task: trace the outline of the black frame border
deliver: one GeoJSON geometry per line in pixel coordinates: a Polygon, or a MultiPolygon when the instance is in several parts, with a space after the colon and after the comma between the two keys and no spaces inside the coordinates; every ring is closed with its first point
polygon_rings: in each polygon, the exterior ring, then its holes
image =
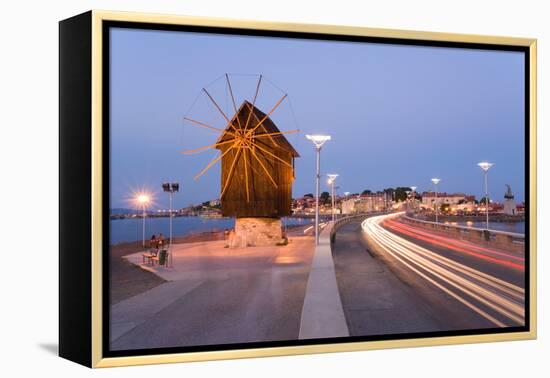
{"type": "Polygon", "coordinates": [[[201,352],[281,347],[297,347],[311,345],[349,343],[374,341],[422,339],[429,338],[527,332],[531,330],[531,307],[530,298],[531,294],[530,279],[531,275],[530,244],[531,231],[530,222],[531,209],[530,186],[531,173],[530,140],[531,85],[530,78],[530,48],[526,46],[491,44],[463,42],[453,42],[384,37],[378,37],[301,32],[279,31],[223,27],[165,24],[127,21],[104,21],[102,23],[102,89],[102,138],[103,150],[102,163],[103,181],[102,194],[103,202],[102,207],[103,213],[102,228],[103,232],[102,249],[102,304],[103,308],[102,351],[103,358],[201,352]],[[108,254],[110,246],[109,223],[108,217],[110,206],[110,138],[110,28],[117,28],[197,33],[297,39],[370,43],[483,50],[524,52],[524,87],[525,165],[525,294],[525,325],[517,327],[476,329],[453,331],[441,331],[370,336],[357,336],[301,340],[273,341],[197,346],[159,348],[110,351],[110,295],[109,274],[110,270],[108,254]]]}

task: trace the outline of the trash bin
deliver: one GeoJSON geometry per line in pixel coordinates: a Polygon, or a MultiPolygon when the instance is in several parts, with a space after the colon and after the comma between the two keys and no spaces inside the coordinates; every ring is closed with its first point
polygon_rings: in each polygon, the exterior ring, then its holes
{"type": "Polygon", "coordinates": [[[159,265],[163,265],[162,266],[166,265],[167,251],[168,250],[161,250],[159,254],[159,265]]]}

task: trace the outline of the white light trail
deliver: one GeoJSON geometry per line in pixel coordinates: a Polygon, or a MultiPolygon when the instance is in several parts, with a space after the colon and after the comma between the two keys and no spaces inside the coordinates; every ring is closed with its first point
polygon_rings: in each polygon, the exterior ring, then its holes
{"type": "Polygon", "coordinates": [[[367,235],[381,250],[390,255],[424,279],[465,305],[494,324],[500,327],[507,326],[500,317],[510,319],[513,323],[523,325],[525,316],[524,301],[525,294],[524,289],[493,276],[447,258],[431,251],[390,232],[382,227],[381,223],[386,220],[403,214],[402,213],[371,217],[362,222],[362,229],[367,235]],[[481,305],[485,306],[490,310],[486,311],[481,305]],[[494,315],[499,314],[499,318],[494,315]]]}

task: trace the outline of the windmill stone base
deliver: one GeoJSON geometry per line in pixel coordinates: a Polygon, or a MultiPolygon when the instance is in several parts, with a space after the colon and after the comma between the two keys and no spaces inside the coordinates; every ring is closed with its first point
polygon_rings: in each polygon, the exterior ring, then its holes
{"type": "Polygon", "coordinates": [[[282,223],[280,218],[256,217],[246,217],[244,218],[236,218],[235,229],[229,235],[228,245],[230,248],[249,247],[256,247],[282,245],[287,243],[282,229],[282,223]]]}

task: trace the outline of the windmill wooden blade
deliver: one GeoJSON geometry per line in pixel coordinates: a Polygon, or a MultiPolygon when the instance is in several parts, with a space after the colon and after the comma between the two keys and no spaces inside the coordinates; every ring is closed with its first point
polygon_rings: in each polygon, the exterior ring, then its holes
{"type": "Polygon", "coordinates": [[[210,169],[216,162],[220,160],[231,150],[241,142],[238,141],[236,142],[235,142],[233,146],[229,147],[225,152],[221,154],[216,158],[211,161],[201,172],[194,177],[195,181],[196,180],[210,169]]]}
{"type": "Polygon", "coordinates": [[[233,105],[236,116],[237,121],[239,125],[239,128],[242,129],[240,122],[240,118],[238,116],[238,111],[236,105],[235,100],[232,89],[231,82],[230,82],[228,74],[226,73],[225,75],[229,90],[233,105]]]}
{"type": "Polygon", "coordinates": [[[257,143],[256,144],[255,142],[254,147],[258,148],[269,155],[276,159],[290,168],[294,169],[292,168],[294,167],[287,162],[271,152],[267,149],[261,146],[257,143]]]}
{"type": "Polygon", "coordinates": [[[243,149],[243,159],[244,165],[245,181],[245,185],[247,202],[250,202],[249,184],[248,181],[248,173],[247,154],[247,148],[243,149]]]}
{"type": "Polygon", "coordinates": [[[259,91],[260,86],[262,79],[262,75],[260,75],[256,89],[256,90],[252,104],[252,108],[251,108],[249,113],[247,119],[244,129],[245,130],[247,129],[249,124],[253,109],[254,109],[256,101],[259,91]]]}
{"type": "Polygon", "coordinates": [[[262,125],[269,117],[279,106],[282,102],[287,96],[287,94],[285,94],[274,106],[269,112],[269,113],[265,115],[263,119],[251,129],[247,131],[247,136],[251,135],[254,131],[262,125]]]}
{"type": "Polygon", "coordinates": [[[230,120],[219,106],[212,96],[210,94],[204,87],[203,90],[207,95],[212,102],[216,108],[225,119],[229,124],[230,122],[230,120]]]}
{"type": "Polygon", "coordinates": [[[252,135],[252,138],[258,138],[270,136],[284,135],[289,134],[298,133],[299,131],[297,128],[296,130],[292,130],[283,132],[276,132],[270,133],[256,134],[252,135]]]}
{"type": "Polygon", "coordinates": [[[216,108],[221,114],[225,119],[230,127],[234,129],[235,132],[237,132],[237,130],[230,120],[217,103],[207,90],[204,87],[203,90],[204,91],[215,106],[216,108]]]}
{"type": "Polygon", "coordinates": [[[209,149],[224,145],[227,144],[236,142],[235,141],[235,139],[231,139],[229,140],[217,143],[210,145],[205,146],[195,149],[189,150],[185,150],[180,153],[184,154],[190,154],[203,151],[209,149]]]}
{"type": "Polygon", "coordinates": [[[242,148],[236,149],[236,153],[229,170],[228,173],[224,186],[220,195],[221,199],[228,188],[233,176],[235,166],[240,156],[241,151],[242,153],[242,148]]]}
{"type": "Polygon", "coordinates": [[[276,189],[278,188],[278,185],[277,184],[270,173],[261,160],[257,155],[257,153],[251,148],[249,148],[249,149],[260,165],[263,169],[269,179],[276,189]]]}
{"type": "Polygon", "coordinates": [[[222,133],[226,132],[231,135],[234,136],[235,136],[235,134],[229,131],[228,131],[214,127],[205,123],[186,117],[184,117],[184,120],[186,120],[196,125],[222,133]]]}

